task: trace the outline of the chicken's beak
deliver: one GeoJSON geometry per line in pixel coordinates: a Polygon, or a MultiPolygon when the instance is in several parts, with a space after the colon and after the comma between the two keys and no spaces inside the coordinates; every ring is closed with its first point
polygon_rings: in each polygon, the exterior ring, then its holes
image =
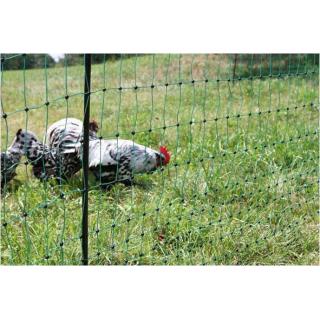
{"type": "Polygon", "coordinates": [[[165,161],[165,156],[161,153],[157,153],[156,156],[156,163],[157,167],[159,167],[163,165],[164,165],[165,161]]]}

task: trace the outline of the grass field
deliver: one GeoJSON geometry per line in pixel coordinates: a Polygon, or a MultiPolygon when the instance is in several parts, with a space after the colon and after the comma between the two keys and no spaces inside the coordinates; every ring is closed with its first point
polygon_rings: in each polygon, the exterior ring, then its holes
{"type": "MultiPolygon", "coordinates": [[[[171,162],[163,171],[137,176],[135,186],[127,187],[117,183],[107,192],[100,191],[91,176],[89,196],[89,264],[135,264],[178,265],[191,264],[256,265],[319,264],[318,199],[318,158],[319,66],[301,55],[279,56],[274,60],[256,55],[239,57],[236,67],[233,55],[142,55],[92,66],[91,117],[100,123],[100,134],[107,139],[116,135],[156,149],[161,145],[166,145],[172,154],[171,162]]],[[[35,179],[22,159],[16,179],[9,184],[2,197],[1,214],[1,264],[81,264],[81,172],[70,181],[60,186],[53,181],[43,183],[35,179]]],[[[2,107],[7,116],[1,123],[1,150],[6,150],[18,128],[27,128],[33,131],[42,139],[47,127],[53,122],[67,116],[83,118],[83,66],[7,71],[2,72],[2,107]]]]}

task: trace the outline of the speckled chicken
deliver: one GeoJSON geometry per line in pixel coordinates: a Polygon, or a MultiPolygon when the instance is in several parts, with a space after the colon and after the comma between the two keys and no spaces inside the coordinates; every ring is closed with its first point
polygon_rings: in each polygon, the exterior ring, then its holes
{"type": "MultiPolygon", "coordinates": [[[[89,168],[99,182],[103,185],[107,185],[116,182],[122,182],[126,184],[130,184],[134,178],[134,174],[141,173],[149,173],[157,169],[157,168],[168,164],[170,160],[170,155],[165,147],[160,147],[160,151],[156,151],[152,149],[129,140],[116,139],[110,140],[97,139],[89,141],[89,168]]],[[[76,152],[81,160],[82,155],[82,145],[78,142],[75,146],[76,152]]]]}
{"type": "MultiPolygon", "coordinates": [[[[170,159],[170,155],[165,147],[161,147],[159,152],[129,140],[123,140],[119,139],[109,140],[97,139],[98,124],[94,120],[89,123],[89,169],[102,184],[108,184],[120,181],[128,184],[132,181],[134,174],[151,172],[160,166],[167,164],[170,159]]],[[[67,171],[71,175],[81,169],[82,157],[83,122],[74,118],[66,118],[58,121],[51,125],[47,132],[47,138],[49,149],[55,151],[55,157],[59,159],[59,163],[65,168],[73,168],[67,171]]]]}
{"type": "MultiPolygon", "coordinates": [[[[58,171],[63,178],[69,178],[75,174],[81,169],[82,165],[81,160],[76,151],[74,146],[82,143],[83,131],[83,123],[79,119],[73,118],[64,118],[54,123],[48,128],[46,136],[46,140],[50,149],[50,150],[54,151],[57,162],[60,167],[58,171]]],[[[94,120],[89,123],[89,140],[97,139],[96,132],[97,134],[98,126],[94,120]]]]}
{"type": "MultiPolygon", "coordinates": [[[[50,149],[58,149],[58,153],[60,150],[63,154],[74,153],[74,145],[81,142],[83,134],[83,123],[81,120],[74,118],[64,118],[52,124],[48,129],[46,135],[46,140],[50,149]]],[[[89,123],[89,140],[97,139],[97,135],[98,127],[97,123],[94,120],[89,123]]]]}
{"type": "Polygon", "coordinates": [[[1,192],[5,187],[16,175],[16,169],[19,164],[21,158],[21,154],[19,149],[16,149],[15,146],[11,145],[5,152],[1,152],[1,192]]]}
{"type": "Polygon", "coordinates": [[[57,159],[56,152],[50,150],[48,146],[39,141],[36,135],[31,131],[20,129],[17,132],[14,140],[12,146],[15,150],[19,150],[20,155],[26,155],[28,162],[32,165],[32,169],[34,176],[41,180],[47,178],[54,177],[58,177],[58,163],[57,159]]]}

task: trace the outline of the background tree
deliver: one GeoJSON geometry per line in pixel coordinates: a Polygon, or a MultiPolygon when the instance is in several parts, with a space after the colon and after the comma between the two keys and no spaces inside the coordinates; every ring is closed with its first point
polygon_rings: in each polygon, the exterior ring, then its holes
{"type": "Polygon", "coordinates": [[[2,54],[1,57],[1,61],[2,69],[5,70],[10,70],[31,69],[38,68],[51,67],[55,66],[55,62],[54,60],[50,55],[46,54],[18,54],[20,55],[14,54],[2,54]]]}

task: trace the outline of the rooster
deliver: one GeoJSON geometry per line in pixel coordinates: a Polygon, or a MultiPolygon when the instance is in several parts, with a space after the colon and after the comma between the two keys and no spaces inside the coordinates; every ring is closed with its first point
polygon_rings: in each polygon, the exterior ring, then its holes
{"type": "MultiPolygon", "coordinates": [[[[166,147],[160,147],[159,152],[152,149],[128,140],[117,139],[111,140],[96,139],[89,141],[89,168],[97,180],[104,186],[117,182],[121,182],[125,184],[131,184],[136,173],[149,173],[160,167],[168,164],[170,160],[170,155],[166,147]]],[[[82,145],[78,142],[74,147],[80,159],[82,158],[82,145]]]]}

